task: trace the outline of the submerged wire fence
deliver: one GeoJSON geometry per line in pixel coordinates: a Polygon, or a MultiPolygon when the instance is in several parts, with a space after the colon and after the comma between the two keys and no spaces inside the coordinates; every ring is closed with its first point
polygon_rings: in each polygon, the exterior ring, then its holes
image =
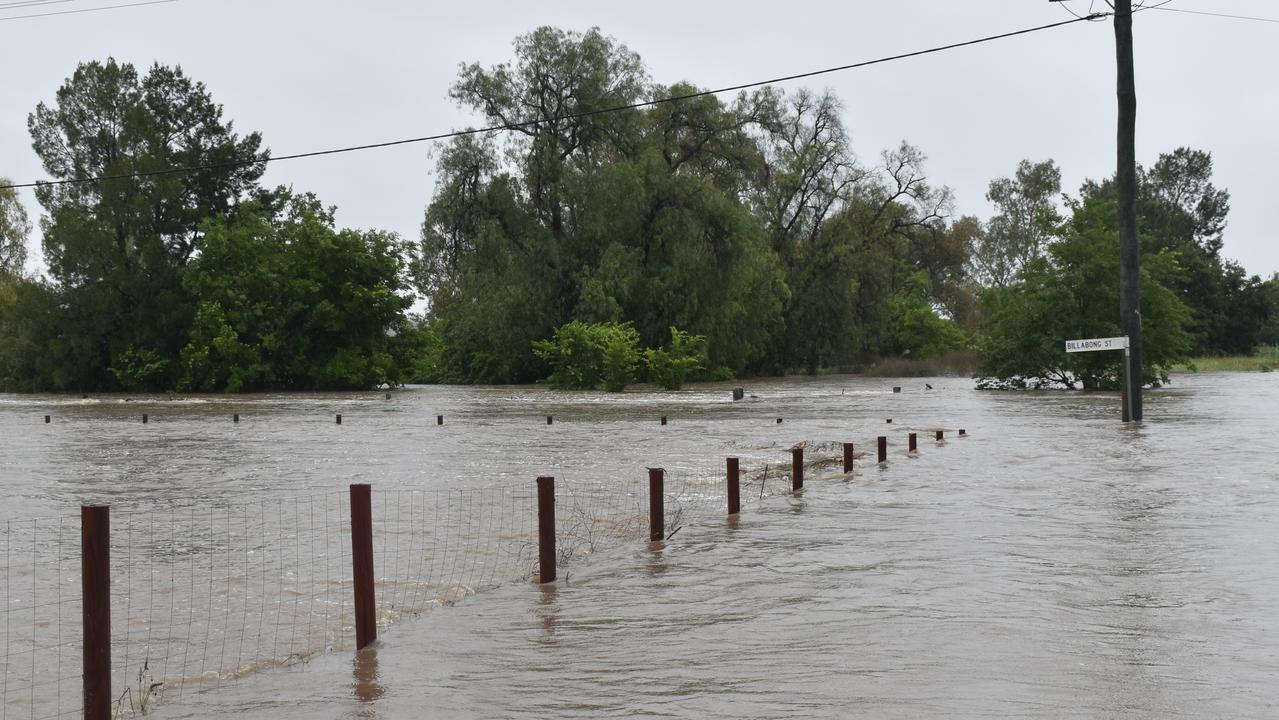
{"type": "MultiPolygon", "coordinates": [[[[345,491],[232,505],[189,504],[112,509],[110,517],[110,679],[112,716],[142,715],[158,703],[180,702],[184,694],[205,691],[265,668],[299,662],[317,653],[356,649],[351,499],[345,491]]],[[[474,489],[373,490],[371,507],[376,624],[381,627],[504,584],[536,578],[539,560],[537,487],[529,482],[474,489]]],[[[84,706],[84,642],[80,517],[5,522],[3,526],[3,676],[0,680],[0,720],[81,717],[84,706]]],[[[649,486],[641,472],[631,480],[602,482],[561,478],[555,489],[555,562],[562,567],[596,551],[649,539],[649,486]]],[[[666,538],[684,526],[726,515],[725,465],[721,462],[667,468],[663,490],[666,538]]],[[[740,499],[742,507],[791,491],[791,463],[778,447],[740,458],[740,499]]],[[[807,444],[803,466],[840,473],[841,443],[807,444]]]]}

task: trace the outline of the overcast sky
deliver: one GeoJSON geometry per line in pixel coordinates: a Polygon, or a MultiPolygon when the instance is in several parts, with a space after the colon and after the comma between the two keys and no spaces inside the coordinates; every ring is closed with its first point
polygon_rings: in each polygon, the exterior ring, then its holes
{"type": "MultiPolygon", "coordinates": [[[[79,61],[112,57],[138,65],[180,64],[191,77],[204,82],[239,131],[260,130],[275,155],[424,135],[482,122],[454,106],[446,95],[460,62],[498,63],[511,58],[511,38],[544,24],[582,31],[596,25],[640,54],[656,83],[686,80],[703,87],[719,87],[891,55],[1067,19],[1065,9],[1046,0],[857,0],[824,3],[734,2],[427,2],[404,0],[181,0],[167,4],[0,22],[0,174],[22,183],[46,177],[31,147],[25,119],[39,101],[49,102],[79,61]]],[[[969,48],[815,78],[808,86],[833,89],[845,103],[844,118],[859,156],[868,161],[904,139],[927,152],[930,181],[955,189],[958,214],[989,215],[984,193],[991,178],[1011,174],[1020,159],[1055,159],[1063,167],[1065,189],[1073,194],[1085,177],[1099,178],[1114,172],[1114,38],[1108,22],[1076,25],[969,48]]],[[[1279,165],[1279,25],[1152,10],[1136,16],[1139,162],[1149,165],[1162,153],[1183,145],[1212,151],[1217,185],[1230,189],[1233,205],[1223,253],[1263,277],[1279,270],[1274,194],[1279,165]]],[[[264,181],[316,192],[345,226],[388,229],[414,239],[433,188],[431,147],[409,146],[271,164],[264,181]]],[[[1172,0],[1171,8],[1279,18],[1276,0],[1172,0]]],[[[129,0],[67,0],[25,9],[0,9],[0,16],[118,4],[129,0]]],[[[33,220],[41,212],[29,190],[22,191],[33,220]]],[[[1071,0],[1070,7],[1083,12],[1090,0],[1071,0]]]]}

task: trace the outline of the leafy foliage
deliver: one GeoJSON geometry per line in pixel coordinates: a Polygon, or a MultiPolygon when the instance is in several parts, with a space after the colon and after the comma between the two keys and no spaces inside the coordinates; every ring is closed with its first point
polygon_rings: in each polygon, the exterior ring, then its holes
{"type": "Polygon", "coordinates": [[[383,233],[335,229],[332,214],[311,195],[296,196],[281,192],[282,202],[275,208],[256,206],[207,225],[203,253],[191,262],[184,275],[184,285],[199,302],[188,343],[180,350],[183,372],[179,387],[192,390],[235,391],[280,388],[347,389],[399,383],[409,371],[412,359],[395,356],[388,330],[401,324],[409,302],[402,294],[407,282],[403,249],[396,237],[383,233]]]}
{"type": "MultiPolygon", "coordinates": [[[[987,373],[1007,383],[1114,386],[1118,359],[1063,355],[1062,338],[1118,333],[1112,181],[1089,182],[1061,216],[1060,170],[1054,162],[1025,162],[989,186],[992,218],[952,217],[952,192],[927,180],[925,153],[904,142],[865,162],[855,154],[834,94],[764,88],[729,99],[707,96],[613,112],[642,100],[696,94],[695,84],[656,84],[635,52],[595,28],[581,33],[544,27],[516,38],[509,63],[462,65],[450,96],[486,123],[510,124],[511,133],[457,137],[437,155],[435,192],[424,213],[420,242],[410,247],[389,233],[340,229],[315,197],[259,185],[268,154],[258,133],[238,134],[205,87],[176,68],[157,64],[143,72],[114,60],[85,63],[27,119],[35,150],[51,177],[63,181],[189,166],[195,171],[39,187],[47,281],[20,277],[30,223],[12,193],[0,191],[0,388],[28,390],[351,388],[410,380],[505,384],[546,379],[555,386],[625,388],[643,360],[648,379],[673,389],[710,367],[715,377],[854,366],[874,357],[932,358],[980,344],[987,373]],[[406,315],[413,289],[428,299],[425,318],[406,315]]],[[[1213,185],[1211,155],[1180,147],[1140,173],[1147,381],[1156,381],[1184,353],[1243,353],[1279,341],[1279,278],[1264,282],[1220,255],[1231,198],[1213,185]]]]}
{"type": "MultiPolygon", "coordinates": [[[[1249,277],[1240,265],[1220,256],[1230,207],[1230,194],[1212,183],[1213,160],[1209,153],[1182,147],[1161,155],[1151,168],[1138,168],[1138,206],[1143,252],[1173,252],[1183,272],[1169,285],[1188,305],[1194,355],[1247,354],[1264,341],[1260,334],[1266,322],[1265,295],[1260,277],[1249,277]]],[[[1081,193],[1086,197],[1115,198],[1114,182],[1108,179],[1103,182],[1086,182],[1081,193]]]]}
{"type": "MultiPolygon", "coordinates": [[[[1071,218],[1059,228],[1059,239],[1047,245],[1047,255],[1030,261],[1023,269],[1021,283],[988,291],[985,298],[992,318],[992,329],[982,350],[983,371],[989,379],[986,386],[1038,387],[1055,384],[1073,387],[1116,389],[1121,385],[1122,357],[1119,353],[1065,353],[1064,339],[1121,335],[1118,309],[1119,285],[1119,255],[1114,203],[1090,198],[1073,205],[1071,218]]],[[[1189,316],[1186,306],[1169,287],[1181,273],[1173,255],[1167,252],[1142,256],[1142,296],[1144,383],[1167,381],[1167,370],[1185,358],[1191,342],[1185,327],[1189,316]]]]}
{"type": "Polygon", "coordinates": [[[193,317],[194,302],[182,285],[182,267],[201,250],[203,222],[231,214],[243,199],[261,192],[257,184],[267,155],[257,134],[238,136],[202,84],[192,81],[180,69],[156,64],[142,76],[131,64],[109,61],[82,63],[58,91],[53,105],[40,104],[27,120],[34,148],[50,176],[60,181],[152,171],[179,166],[198,166],[198,171],[96,182],[40,185],[35,195],[47,213],[42,223],[44,254],[59,302],[59,323],[78,339],[59,348],[59,378],[45,377],[37,383],[60,388],[105,389],[129,387],[172,388],[179,368],[178,362],[139,362],[140,358],[175,359],[193,317]]]}
{"type": "Polygon", "coordinates": [[[705,368],[707,358],[706,339],[702,336],[689,334],[673,326],[670,329],[670,342],[665,348],[651,348],[644,351],[645,364],[651,381],[666,390],[679,390],[690,376],[705,368]]]}
{"type": "Polygon", "coordinates": [[[635,371],[640,359],[638,334],[629,323],[599,323],[591,324],[574,321],[557,328],[552,339],[533,342],[534,353],[553,369],[545,381],[558,389],[594,389],[602,386],[610,392],[620,392],[635,379],[635,371]]]}
{"type": "MultiPolygon", "coordinates": [[[[440,379],[465,382],[518,382],[541,378],[545,367],[526,348],[569,323],[629,323],[646,347],[661,347],[672,326],[705,338],[707,363],[724,373],[808,371],[887,351],[899,344],[890,307],[896,297],[923,297],[932,307],[955,304],[968,248],[947,226],[950,192],[925,182],[923,152],[905,144],[884,154],[877,165],[863,166],[853,155],[835,96],[801,91],[789,97],[769,88],[727,102],[708,96],[647,108],[522,125],[503,145],[468,137],[455,140],[438,156],[436,193],[426,211],[416,272],[418,288],[430,299],[429,323],[442,342],[440,379]]],[[[515,40],[513,62],[490,67],[464,65],[452,93],[459,103],[483,114],[485,122],[523,122],[696,91],[695,85],[652,85],[637,55],[595,29],[582,34],[542,28],[515,40]]]]}
{"type": "MultiPolygon", "coordinates": [[[[30,233],[31,225],[25,209],[19,200],[15,189],[8,187],[0,187],[0,279],[21,275],[26,258],[26,243],[30,233]]],[[[0,186],[10,185],[11,181],[0,176],[0,186]]]]}
{"type": "Polygon", "coordinates": [[[1062,221],[1056,206],[1057,198],[1061,191],[1061,171],[1052,160],[1034,163],[1023,159],[1012,178],[999,178],[991,182],[986,197],[998,210],[976,239],[971,259],[974,275],[987,286],[1004,287],[1015,281],[1025,266],[1041,255],[1054,227],[1062,221]]]}

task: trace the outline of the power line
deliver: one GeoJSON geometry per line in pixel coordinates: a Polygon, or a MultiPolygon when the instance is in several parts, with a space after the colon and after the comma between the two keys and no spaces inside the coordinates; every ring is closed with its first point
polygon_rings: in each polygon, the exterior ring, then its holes
{"type": "Polygon", "coordinates": [[[579,119],[609,113],[655,106],[797,80],[957,49],[1098,19],[1109,14],[1098,13],[1080,18],[1034,27],[877,59],[742,84],[575,113],[568,113],[547,119],[524,121],[402,139],[271,157],[257,160],[202,164],[176,167],[160,170],[98,176],[86,178],[40,181],[0,186],[0,188],[23,188],[44,185],[68,185],[121,179],[140,178],[188,173],[203,170],[239,167],[289,160],[331,155],[513,130],[534,126],[540,123],[579,119]]]}
{"type": "Polygon", "coordinates": [[[79,9],[14,16],[0,17],[0,21],[14,20],[74,14],[93,12],[117,9],[171,3],[179,0],[149,0],[149,1],[79,9]]]}
{"type": "Polygon", "coordinates": [[[1183,9],[1160,7],[1155,8],[1150,8],[1164,11],[1224,18],[1271,23],[1279,23],[1279,19],[1265,18],[1259,17],[1228,14],[1204,11],[1199,11],[1183,9]]]}
{"type": "Polygon", "coordinates": [[[58,4],[65,4],[70,2],[74,2],[77,0],[16,0],[9,2],[0,2],[0,10],[7,11],[19,8],[25,8],[35,6],[58,4]]]}

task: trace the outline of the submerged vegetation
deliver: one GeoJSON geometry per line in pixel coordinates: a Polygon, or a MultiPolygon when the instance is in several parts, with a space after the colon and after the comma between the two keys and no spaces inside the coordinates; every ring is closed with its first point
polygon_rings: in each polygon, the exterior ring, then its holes
{"type": "MultiPolygon", "coordinates": [[[[441,146],[418,243],[387,232],[337,228],[333,209],[306,192],[260,184],[268,151],[258,133],[238,134],[205,87],[176,68],[157,64],[144,73],[114,60],[84,63],[28,120],[35,151],[56,183],[38,187],[46,278],[21,274],[30,223],[12,190],[0,190],[0,390],[181,390],[338,389],[410,382],[495,383],[545,381],[556,387],[620,389],[642,379],[672,390],[691,380],[853,368],[876,374],[978,373],[989,386],[1115,387],[1118,357],[1065,355],[1063,339],[1118,334],[1116,222],[1111,181],[1087,181],[1076,196],[1063,195],[1056,163],[1027,161],[990,185],[991,218],[955,217],[951,190],[927,180],[925,153],[905,142],[864,161],[844,128],[840,100],[829,92],[760,90],[726,98],[703,96],[637,108],[634,104],[696,93],[694,84],[657,84],[634,51],[596,30],[580,33],[541,28],[516,39],[510,63],[462,66],[450,96],[485,125],[512,125],[508,134],[464,134],[441,146]],[[407,314],[416,296],[427,300],[424,318],[407,314]],[[177,166],[199,168],[191,172],[129,176],[177,166]]],[[[1279,277],[1264,281],[1220,256],[1230,196],[1212,185],[1212,157],[1183,147],[1163,156],[1140,176],[1146,382],[1161,382],[1191,355],[1245,354],[1279,341],[1279,277]]]]}

